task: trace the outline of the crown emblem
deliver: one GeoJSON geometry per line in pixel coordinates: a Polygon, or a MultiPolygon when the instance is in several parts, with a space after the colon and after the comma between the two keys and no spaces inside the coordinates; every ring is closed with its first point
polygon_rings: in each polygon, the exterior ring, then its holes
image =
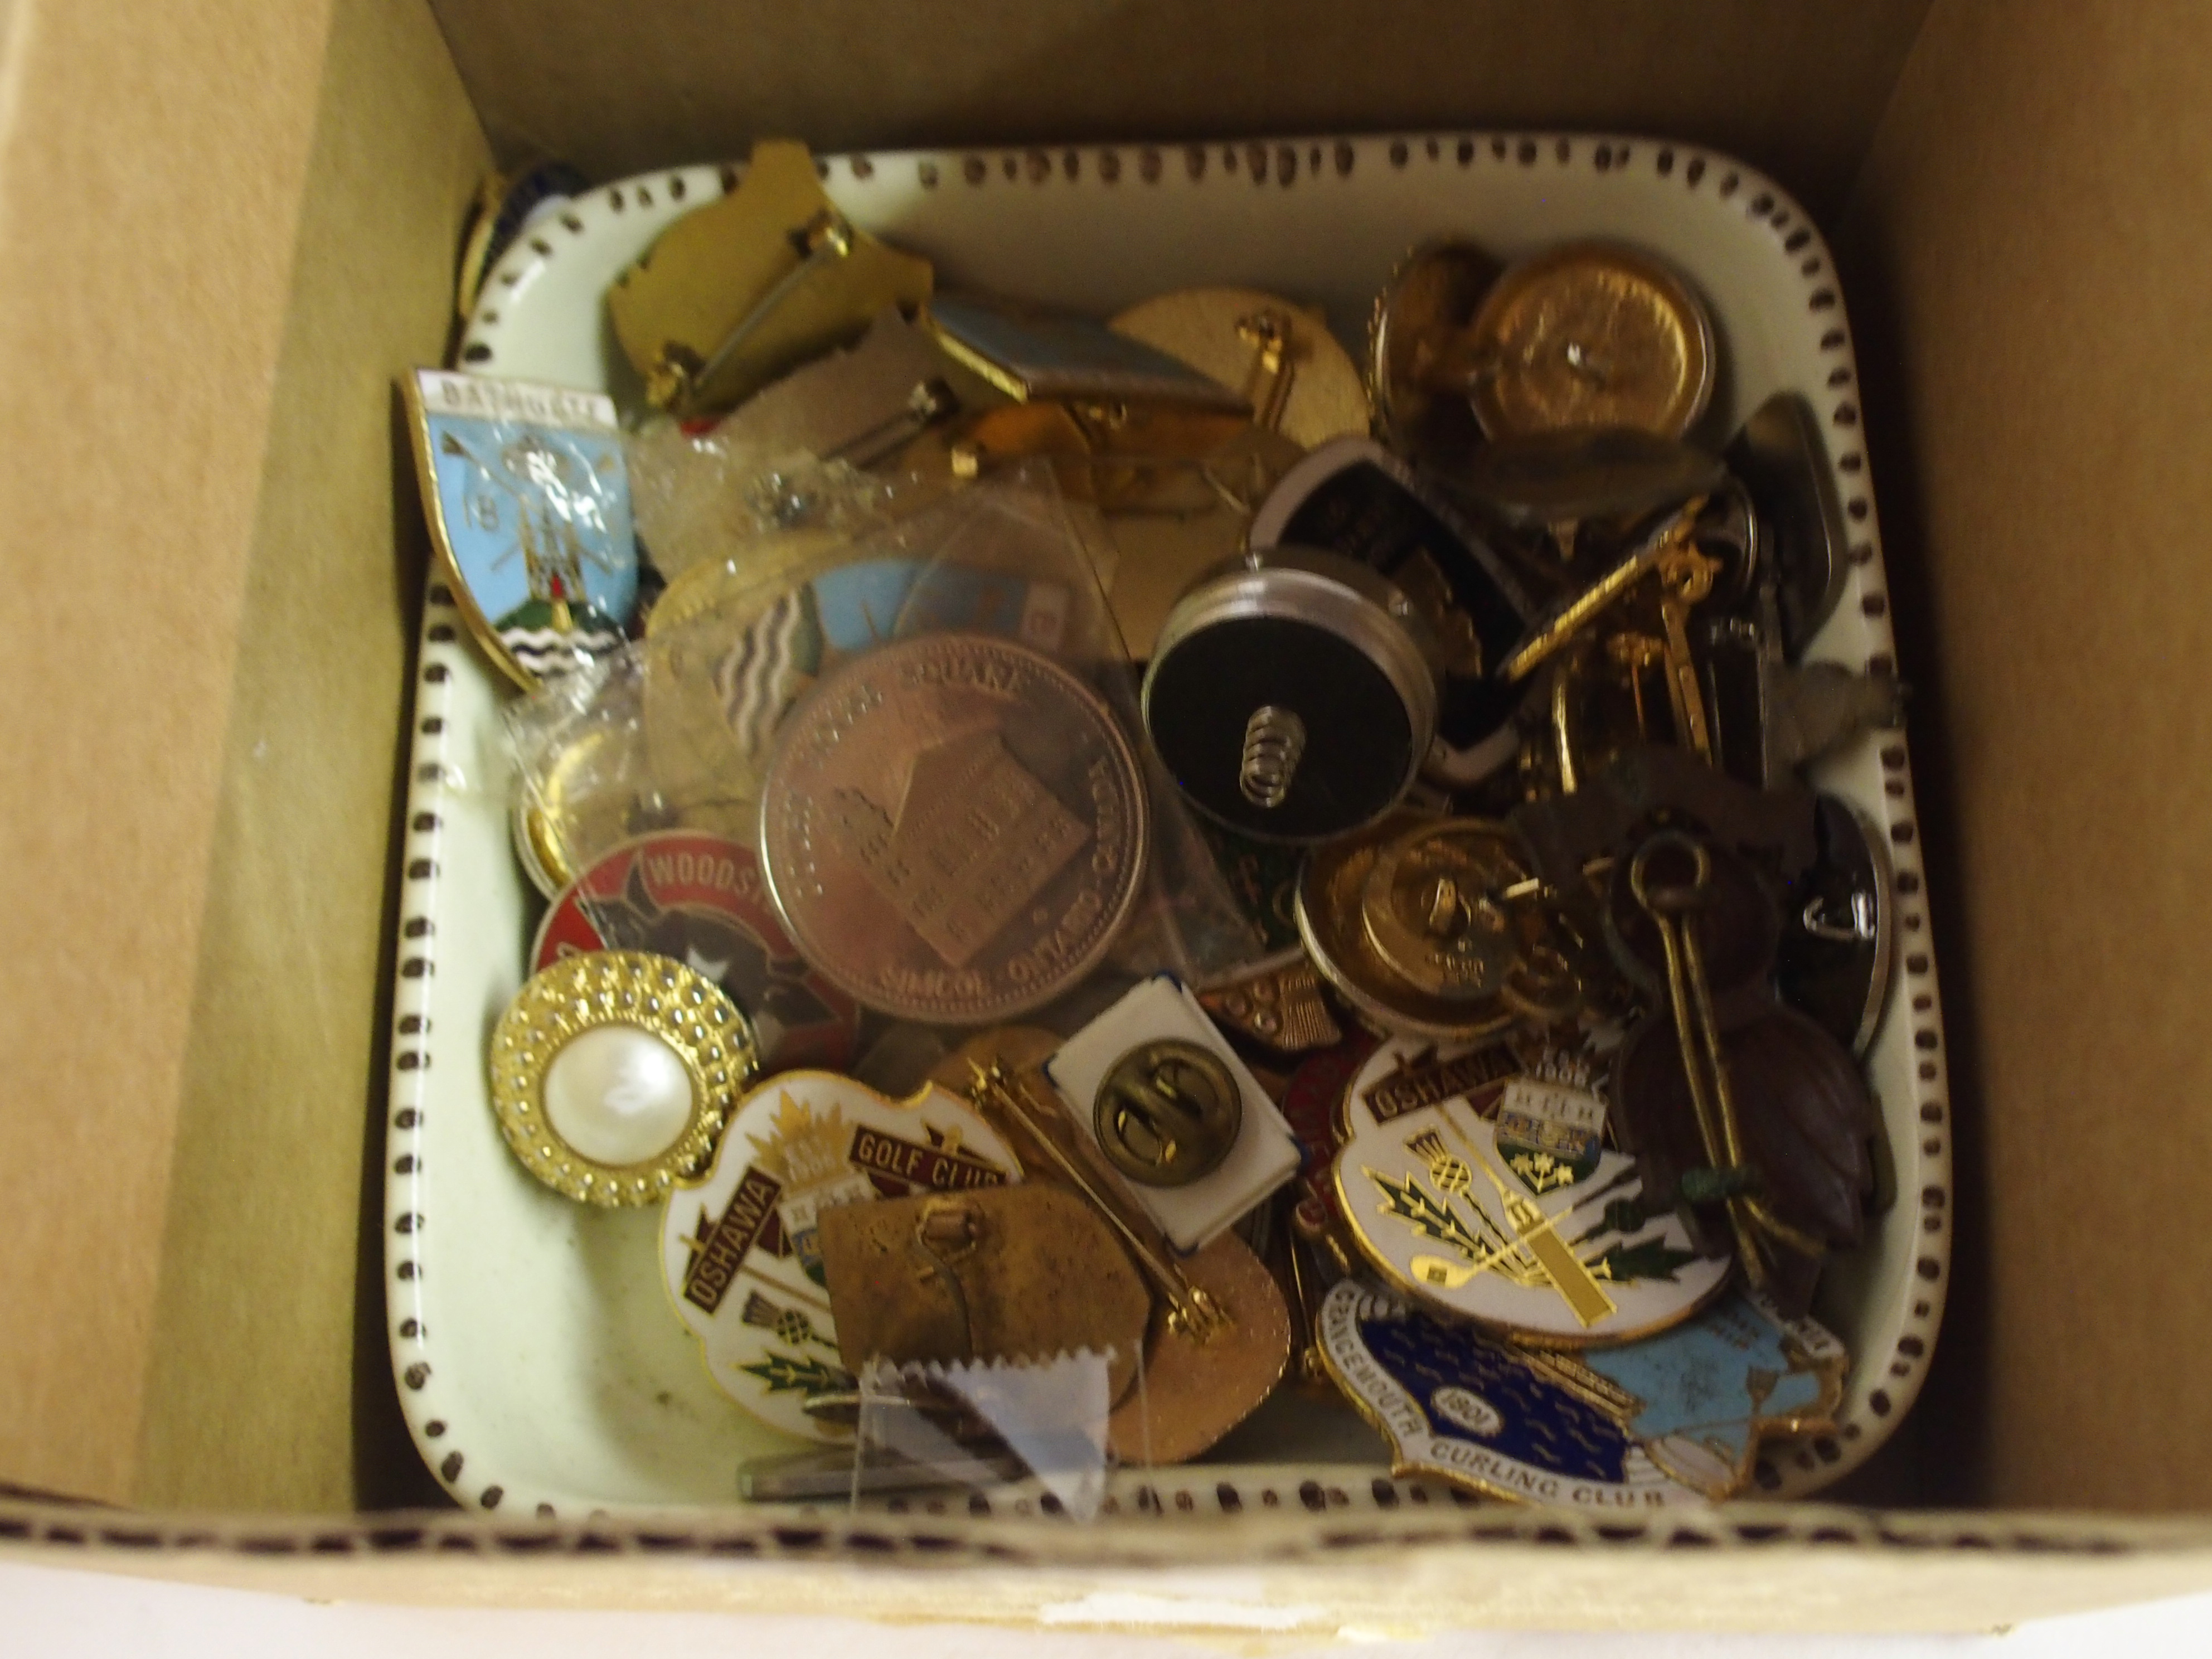
{"type": "Polygon", "coordinates": [[[838,1179],[853,1173],[844,1152],[847,1138],[842,1108],[834,1106],[824,1118],[817,1120],[810,1108],[799,1103],[787,1091],[781,1097],[766,1139],[752,1138],[757,1164],[791,1190],[799,1191],[838,1179]]]}

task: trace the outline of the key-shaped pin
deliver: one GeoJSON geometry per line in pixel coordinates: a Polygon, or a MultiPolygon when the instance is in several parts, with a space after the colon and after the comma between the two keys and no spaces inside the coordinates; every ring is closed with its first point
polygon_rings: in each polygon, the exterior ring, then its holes
{"type": "Polygon", "coordinates": [[[1670,553],[1685,549],[1695,554],[1690,540],[1706,498],[1701,495],[1692,498],[1650,533],[1626,556],[1590,585],[1559,607],[1506,658],[1500,669],[1507,684],[1519,684],[1570,643],[1661,566],[1670,553]]]}
{"type": "Polygon", "coordinates": [[[1713,746],[1697,663],[1691,652],[1687,623],[1692,609],[1711,595],[1721,562],[1704,554],[1686,537],[1670,544],[1658,557],[1656,568],[1662,588],[1660,609],[1663,633],[1668,686],[1679,739],[1708,764],[1714,764],[1713,746]]]}
{"type": "MultiPolygon", "coordinates": [[[[1670,1006],[1700,1139],[1712,1170],[1725,1173],[1744,1170],[1747,1161],[1740,1121],[1703,956],[1691,918],[1708,901],[1712,880],[1712,857],[1704,842],[1679,830],[1662,830],[1639,847],[1629,868],[1631,890],[1657,927],[1665,956],[1670,1006]],[[1654,866],[1662,856],[1686,856],[1691,863],[1687,882],[1656,880],[1654,866]]],[[[1747,1280],[1753,1289],[1764,1290],[1772,1277],[1768,1252],[1775,1243],[1816,1260],[1826,1253],[1821,1243],[1784,1222],[1758,1197],[1746,1193],[1725,1199],[1726,1210],[1747,1280]]]]}

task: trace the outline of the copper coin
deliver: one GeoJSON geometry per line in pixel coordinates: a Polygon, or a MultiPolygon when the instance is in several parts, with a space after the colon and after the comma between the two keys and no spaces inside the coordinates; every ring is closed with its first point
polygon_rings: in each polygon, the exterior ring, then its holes
{"type": "Polygon", "coordinates": [[[785,720],[763,793],[763,862],[778,911],[797,946],[826,975],[866,1005],[896,1016],[935,1024],[983,1024],[1043,1006],[1082,979],[1103,956],[1134,903],[1146,854],[1149,822],[1143,784],[1132,749],[1107,706],[1075,676],[1040,653],[994,637],[945,633],[887,646],[851,662],[819,684],[785,720]]]}
{"type": "Polygon", "coordinates": [[[1492,438],[1572,428],[1633,427],[1668,437],[1680,437],[1705,410],[1713,389],[1715,353],[1711,325],[1704,305],[1684,281],[1662,262],[1637,250],[1605,243],[1577,243],[1555,248],[1510,267],[1487,295],[1462,343],[1464,362],[1439,364],[1439,377],[1455,380],[1462,374],[1483,429],[1492,438]]]}
{"type": "Polygon", "coordinates": [[[1109,1447],[1123,1464],[1164,1465],[1182,1462],[1211,1449],[1261,1404],[1284,1376],[1290,1360],[1291,1335],[1289,1310],[1279,1285],[1254,1251],[1232,1230],[1180,1263],[1184,1276],[1228,1316],[1222,1327],[1203,1338],[1188,1334],[1156,1309],[1146,1346],[1141,1386],[1123,1397],[1107,1421],[1109,1447]]]}

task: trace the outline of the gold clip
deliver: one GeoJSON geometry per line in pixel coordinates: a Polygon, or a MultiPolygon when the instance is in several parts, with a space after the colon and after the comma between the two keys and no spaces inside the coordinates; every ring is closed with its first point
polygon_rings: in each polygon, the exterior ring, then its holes
{"type": "Polygon", "coordinates": [[[932,292],[928,262],[890,248],[856,228],[827,197],[806,148],[787,141],[764,141],[756,145],[743,180],[728,196],[676,220],[609,289],[606,304],[616,336],[654,404],[683,416],[730,407],[797,366],[856,338],[884,307],[919,306],[932,292]]]}
{"type": "Polygon", "coordinates": [[[1105,1181],[1067,1152],[1033,1113],[1022,1083],[1001,1062],[988,1066],[971,1062],[973,1079],[969,1097],[978,1108],[993,1107],[1012,1119],[1031,1141],[1042,1149],[1080,1194],[1117,1231],[1139,1266],[1152,1278],[1168,1304],[1170,1325],[1193,1340],[1203,1343],[1231,1324],[1228,1314],[1204,1289],[1193,1283],[1158,1240],[1127,1219],[1122,1206],[1109,1200],[1105,1181]]]}

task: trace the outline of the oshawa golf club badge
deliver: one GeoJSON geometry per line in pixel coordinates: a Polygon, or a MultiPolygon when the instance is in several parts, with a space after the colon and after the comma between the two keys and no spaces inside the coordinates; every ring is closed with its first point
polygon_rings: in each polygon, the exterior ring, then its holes
{"type": "Polygon", "coordinates": [[[1334,1168],[1338,1200],[1360,1249],[1390,1283],[1421,1300],[1507,1334],[1555,1346],[1617,1342],[1657,1331],[1686,1317],[1719,1290],[1730,1271],[1729,1260],[1699,1255],[1675,1214],[1643,1210],[1634,1159],[1603,1146],[1607,1109],[1583,1067],[1570,1057],[1554,1057],[1529,1071],[1504,1043],[1470,1047],[1401,1038],[1384,1042],[1360,1069],[1344,1104],[1345,1139],[1334,1168]]]}
{"type": "Polygon", "coordinates": [[[818,1420],[805,1409],[809,1397],[851,1389],[855,1382],[840,1360],[817,1237],[817,1218],[830,1206],[932,1191],[956,1191],[1018,1182],[1021,1168],[1009,1147],[963,1099],[933,1085],[907,1102],[891,1101],[844,1076],[805,1071],[781,1073],[748,1097],[733,1115],[708,1178],[674,1193],[664,1218],[661,1243],[665,1278],[678,1313],[702,1343],[710,1373],[722,1390],[768,1425],[794,1436],[822,1441],[848,1441],[851,1428],[818,1420]]]}

